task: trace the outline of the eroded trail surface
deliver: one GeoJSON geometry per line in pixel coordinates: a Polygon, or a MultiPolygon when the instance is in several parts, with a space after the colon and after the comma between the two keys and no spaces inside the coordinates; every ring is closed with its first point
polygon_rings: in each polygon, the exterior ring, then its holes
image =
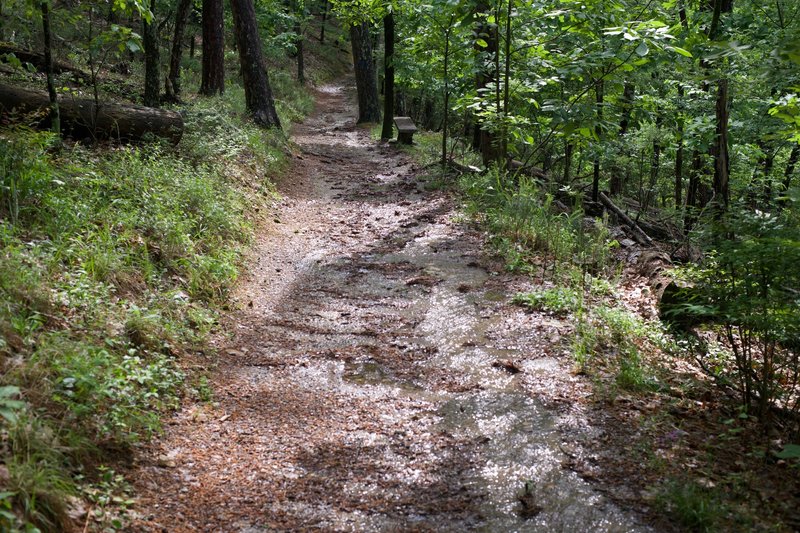
{"type": "Polygon", "coordinates": [[[566,442],[595,437],[576,403],[556,401],[585,394],[557,342],[565,323],[508,306],[508,296],[525,283],[497,273],[499,267],[481,253],[482,235],[458,220],[457,205],[445,193],[425,191],[413,162],[395,147],[379,146],[354,125],[351,90],[337,87],[321,88],[317,113],[293,133],[300,149],[293,170],[281,186],[284,199],[273,229],[260,237],[256,258],[238,297],[243,304],[236,336],[226,347],[213,381],[215,404],[188,407],[171,422],[151,457],[140,461],[138,529],[158,531],[258,531],[315,529],[325,531],[642,531],[634,516],[619,509],[574,472],[562,466],[571,453],[566,442]],[[497,362],[515,360],[514,374],[497,362]]]}

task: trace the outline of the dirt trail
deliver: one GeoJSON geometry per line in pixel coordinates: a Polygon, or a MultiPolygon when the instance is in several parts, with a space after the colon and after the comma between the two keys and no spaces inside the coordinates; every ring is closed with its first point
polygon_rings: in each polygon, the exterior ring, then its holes
{"type": "Polygon", "coordinates": [[[301,151],[280,189],[284,197],[273,231],[260,236],[254,264],[237,295],[244,304],[235,338],[222,350],[223,358],[213,379],[215,406],[190,406],[176,416],[149,456],[140,460],[137,487],[140,493],[137,529],[144,531],[261,531],[284,530],[365,531],[637,531],[645,529],[563,464],[576,449],[570,442],[599,435],[589,427],[580,405],[562,401],[586,395],[585,385],[568,373],[570,363],[558,341],[568,324],[507,306],[508,294],[524,283],[497,273],[498,267],[481,253],[481,235],[458,221],[457,206],[445,193],[424,191],[413,162],[397,148],[378,145],[353,122],[352,90],[326,86],[319,91],[318,111],[292,134],[301,151]],[[493,364],[513,358],[522,371],[515,375],[493,364]],[[538,397],[556,402],[546,408],[538,397]],[[526,480],[529,494],[520,503],[526,480]]]}

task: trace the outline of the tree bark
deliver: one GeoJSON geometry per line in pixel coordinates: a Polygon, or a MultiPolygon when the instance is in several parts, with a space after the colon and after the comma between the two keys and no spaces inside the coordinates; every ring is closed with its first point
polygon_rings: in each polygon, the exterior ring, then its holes
{"type": "Polygon", "coordinates": [[[652,246],[654,241],[642,230],[636,222],[629,217],[620,209],[603,193],[598,193],[598,199],[605,207],[611,211],[625,224],[631,229],[635,240],[640,244],[644,246],[652,246]]]}
{"type": "MultiPolygon", "coordinates": [[[[676,151],[674,174],[674,198],[675,208],[678,209],[681,207],[683,198],[683,177],[684,155],[684,131],[685,127],[682,108],[678,110],[677,124],[676,141],[677,146],[676,151]]],[[[679,84],[678,89],[678,96],[682,106],[682,102],[684,95],[684,89],[679,84]]]]}
{"type": "MultiPolygon", "coordinates": [[[[624,84],[623,94],[621,100],[622,109],[618,135],[621,142],[625,136],[629,128],[635,95],[635,84],[628,79],[624,84]]],[[[612,197],[620,195],[623,191],[624,181],[622,177],[622,170],[618,165],[614,165],[612,173],[609,182],[609,192],[612,197]]]]}
{"type": "Polygon", "coordinates": [[[571,176],[571,168],[573,156],[574,146],[573,144],[565,140],[565,152],[564,161],[563,184],[568,184],[570,180],[571,176]]]}
{"type": "MultiPolygon", "coordinates": [[[[304,38],[302,28],[300,22],[297,22],[294,27],[294,31],[296,36],[296,47],[297,55],[296,59],[297,63],[297,80],[301,85],[305,85],[306,79],[305,80],[304,61],[304,38]]],[[[300,16],[299,12],[297,16],[300,16]]]]}
{"type": "Polygon", "coordinates": [[[795,144],[792,149],[784,173],[784,179],[782,185],[782,197],[779,201],[779,205],[784,208],[788,206],[789,204],[786,196],[791,187],[792,182],[797,164],[800,159],[800,145],[795,144]]]}
{"type": "Polygon", "coordinates": [[[319,40],[321,44],[324,43],[325,37],[325,31],[329,8],[329,0],[323,0],[324,5],[323,10],[321,21],[321,25],[320,34],[319,40]]]}
{"type": "MultiPolygon", "coordinates": [[[[97,106],[93,99],[76,99],[68,98],[61,100],[59,104],[62,134],[79,138],[89,137],[93,139],[109,138],[124,141],[137,141],[148,135],[164,138],[175,144],[180,141],[183,131],[183,120],[180,113],[134,105],[106,102],[97,106]]],[[[10,85],[0,84],[0,112],[4,121],[23,121],[36,127],[46,129],[52,125],[48,114],[42,112],[50,109],[50,98],[46,92],[29,90],[10,85]]]]}
{"type": "Polygon", "coordinates": [[[160,104],[160,87],[161,83],[160,74],[160,61],[158,31],[158,27],[155,20],[155,12],[156,0],[150,0],[150,7],[151,17],[149,22],[145,17],[142,17],[142,34],[145,64],[145,75],[143,104],[148,107],[158,107],[160,104]]]}
{"type": "MultiPolygon", "coordinates": [[[[479,67],[476,76],[476,88],[478,95],[485,96],[487,85],[492,81],[499,82],[498,78],[499,74],[497,69],[499,49],[499,38],[497,24],[490,24],[487,19],[491,13],[491,5],[484,1],[479,1],[476,10],[479,20],[476,24],[475,30],[476,40],[474,47],[479,67]],[[478,44],[477,39],[481,39],[486,43],[485,47],[478,44]]],[[[478,120],[479,140],[479,146],[484,166],[488,166],[499,159],[499,151],[493,133],[478,120]]]]}
{"type": "Polygon", "coordinates": [[[358,123],[377,123],[381,119],[375,63],[373,57],[373,48],[370,27],[368,23],[364,22],[350,27],[350,33],[358,99],[358,123]]]}
{"type": "MultiPolygon", "coordinates": [[[[714,160],[714,176],[713,183],[714,201],[716,205],[715,217],[720,218],[728,209],[730,199],[729,194],[729,176],[730,172],[728,140],[729,107],[730,103],[729,86],[729,78],[723,77],[717,81],[717,95],[715,108],[716,122],[716,133],[712,153],[714,160]]],[[[710,40],[717,40],[721,34],[721,14],[732,12],[733,8],[733,0],[713,0],[713,11],[712,20],[708,34],[710,40]]]]}
{"type": "Polygon", "coordinates": [[[730,171],[728,145],[729,99],[729,93],[728,89],[729,83],[727,78],[719,79],[716,106],[716,137],[713,151],[714,159],[714,174],[713,189],[719,215],[727,211],[730,199],[729,192],[729,177],[730,171]]]}
{"type": "Polygon", "coordinates": [[[224,16],[222,0],[203,0],[202,5],[202,68],[200,94],[210,96],[224,93],[224,16]]]}
{"type": "Polygon", "coordinates": [[[171,91],[176,99],[180,96],[181,89],[180,84],[180,70],[184,36],[190,10],[192,6],[192,0],[179,0],[176,12],[174,32],[170,56],[170,63],[168,77],[168,82],[171,86],[171,91]]]}
{"type": "Polygon", "coordinates": [[[381,135],[382,140],[387,140],[393,138],[393,129],[395,81],[394,55],[395,33],[395,23],[393,14],[390,10],[384,17],[383,21],[384,31],[384,106],[382,132],[381,135]]]}
{"type": "Polygon", "coordinates": [[[57,94],[55,88],[52,53],[52,45],[51,22],[49,0],[42,0],[41,5],[44,50],[46,82],[50,107],[50,118],[51,130],[60,135],[60,114],[57,94]]]}
{"type": "MultiPolygon", "coordinates": [[[[595,86],[596,100],[596,106],[597,124],[595,127],[595,134],[597,139],[599,140],[602,134],[601,124],[603,117],[604,93],[604,81],[601,74],[601,78],[597,81],[595,86]]],[[[593,166],[592,197],[592,202],[598,202],[600,175],[600,160],[599,155],[595,155],[593,166]]]]}
{"type": "Polygon", "coordinates": [[[247,109],[256,124],[269,128],[281,128],[280,122],[275,106],[263,53],[253,0],[231,0],[231,4],[237,44],[239,51],[240,61],[247,109]]]}

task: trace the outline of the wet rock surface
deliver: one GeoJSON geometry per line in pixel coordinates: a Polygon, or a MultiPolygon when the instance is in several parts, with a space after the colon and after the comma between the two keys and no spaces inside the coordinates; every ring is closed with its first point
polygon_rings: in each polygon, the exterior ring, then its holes
{"type": "Polygon", "coordinates": [[[426,191],[413,160],[393,147],[378,145],[353,123],[352,91],[336,87],[321,88],[317,113],[292,133],[299,149],[292,169],[278,185],[284,196],[275,224],[260,234],[251,265],[236,297],[247,304],[236,314],[236,333],[221,350],[222,357],[213,379],[215,404],[186,406],[169,424],[162,439],[138,460],[136,482],[139,495],[137,531],[259,531],[315,529],[325,531],[643,531],[635,515],[621,510],[565,465],[581,453],[580,441],[598,436],[588,423],[580,400],[589,394],[588,386],[570,372],[571,362],[559,340],[571,325],[551,317],[524,312],[505,303],[529,282],[507,277],[482,251],[482,234],[458,221],[457,203],[445,193],[426,191]]]}

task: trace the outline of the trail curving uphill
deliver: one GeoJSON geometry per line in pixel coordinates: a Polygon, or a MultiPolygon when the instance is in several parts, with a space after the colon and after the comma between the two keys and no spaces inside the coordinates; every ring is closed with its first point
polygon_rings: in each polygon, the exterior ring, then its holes
{"type": "Polygon", "coordinates": [[[292,134],[300,150],[292,169],[278,186],[285,197],[273,228],[259,237],[254,260],[237,296],[244,304],[235,335],[221,351],[223,357],[213,379],[215,406],[188,406],[169,423],[164,436],[138,466],[138,530],[143,531],[524,531],[640,531],[647,529],[563,465],[577,449],[569,443],[599,436],[588,424],[579,402],[558,401],[588,394],[585,384],[568,373],[570,363],[558,341],[568,324],[507,306],[508,296],[528,282],[497,273],[501,268],[482,253],[482,234],[458,220],[458,206],[447,193],[426,191],[410,158],[394,147],[378,145],[353,124],[352,89],[330,86],[319,90],[317,112],[292,134]],[[513,375],[496,362],[514,360],[520,372],[513,375]]]}

